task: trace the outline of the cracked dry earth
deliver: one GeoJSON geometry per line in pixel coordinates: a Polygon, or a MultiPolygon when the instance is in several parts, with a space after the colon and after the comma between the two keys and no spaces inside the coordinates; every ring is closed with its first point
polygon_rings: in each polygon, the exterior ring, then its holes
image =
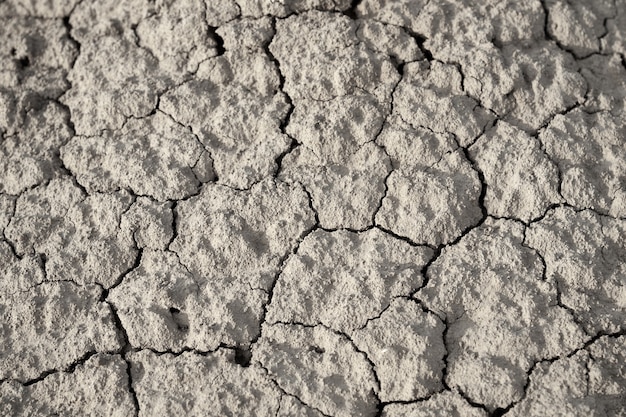
{"type": "Polygon", "coordinates": [[[626,416],[626,0],[360,0],[0,0],[0,414],[4,416],[373,416],[396,417],[441,416],[626,416]]]}

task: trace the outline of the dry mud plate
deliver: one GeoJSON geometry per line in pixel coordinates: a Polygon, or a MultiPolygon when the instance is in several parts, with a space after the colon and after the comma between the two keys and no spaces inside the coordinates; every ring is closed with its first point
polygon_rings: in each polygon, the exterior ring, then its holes
{"type": "Polygon", "coordinates": [[[626,0],[0,0],[0,416],[21,416],[488,417],[569,416],[626,417],[626,0]]]}

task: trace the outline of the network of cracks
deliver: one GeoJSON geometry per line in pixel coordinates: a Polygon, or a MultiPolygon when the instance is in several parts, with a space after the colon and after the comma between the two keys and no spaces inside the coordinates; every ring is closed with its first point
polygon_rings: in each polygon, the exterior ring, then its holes
{"type": "Polygon", "coordinates": [[[0,1],[0,242],[0,339],[0,409],[3,415],[169,416],[173,415],[342,416],[622,416],[626,411],[626,1],[400,0],[216,0],[61,0],[54,2],[0,1]]]}

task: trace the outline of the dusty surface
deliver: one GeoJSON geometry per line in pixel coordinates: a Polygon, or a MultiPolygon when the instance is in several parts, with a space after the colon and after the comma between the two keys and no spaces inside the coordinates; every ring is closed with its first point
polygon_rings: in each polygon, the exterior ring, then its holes
{"type": "Polygon", "coordinates": [[[309,417],[536,416],[626,417],[626,0],[482,0],[179,0],[0,0],[0,315],[0,414],[4,416],[305,416],[309,417]]]}

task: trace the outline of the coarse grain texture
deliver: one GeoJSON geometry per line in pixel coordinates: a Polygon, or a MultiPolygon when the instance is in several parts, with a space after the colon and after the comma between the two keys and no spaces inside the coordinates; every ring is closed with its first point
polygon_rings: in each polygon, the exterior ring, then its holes
{"type": "Polygon", "coordinates": [[[66,372],[62,371],[51,374],[43,380],[24,386],[16,382],[7,383],[0,386],[0,409],[4,415],[19,416],[48,415],[85,415],[103,417],[124,417],[133,413],[134,405],[129,391],[130,383],[127,372],[127,365],[119,355],[95,354],[83,363],[78,365],[66,372]]]}
{"type": "Polygon", "coordinates": [[[350,334],[366,325],[369,319],[375,318],[379,313],[388,307],[392,297],[409,296],[422,284],[421,270],[432,251],[427,248],[414,247],[375,228],[362,233],[343,231],[327,232],[319,229],[308,235],[299,246],[298,254],[288,259],[274,288],[274,295],[266,319],[270,322],[300,322],[308,325],[323,324],[335,330],[350,334]]]}
{"type": "Polygon", "coordinates": [[[488,417],[563,416],[626,417],[626,0],[0,0],[0,416],[31,416],[488,417]]]}
{"type": "Polygon", "coordinates": [[[430,309],[444,316],[447,326],[446,342],[448,349],[447,383],[467,394],[469,398],[492,409],[505,407],[523,397],[527,371],[536,361],[567,353],[582,345],[587,338],[567,309],[557,305],[557,290],[554,282],[542,280],[542,264],[539,256],[533,249],[523,246],[523,226],[509,220],[488,220],[484,224],[468,233],[455,246],[445,249],[428,271],[430,280],[416,295],[430,309]],[[466,251],[473,255],[464,255],[466,251]]]}

